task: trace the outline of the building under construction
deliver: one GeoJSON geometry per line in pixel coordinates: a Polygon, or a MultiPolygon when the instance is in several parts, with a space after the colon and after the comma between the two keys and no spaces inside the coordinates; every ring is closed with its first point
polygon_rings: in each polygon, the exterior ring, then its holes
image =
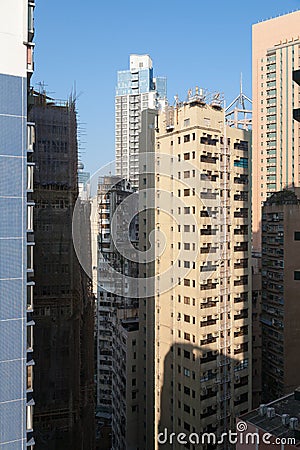
{"type": "MultiPolygon", "coordinates": [[[[91,281],[80,266],[73,247],[72,236],[72,216],[78,196],[78,161],[77,128],[75,101],[71,98],[68,102],[58,103],[47,97],[45,93],[35,93],[30,119],[36,123],[36,139],[34,189],[35,212],[34,217],[34,227],[36,235],[34,255],[35,285],[34,334],[35,350],[35,410],[34,415],[36,444],[39,449],[55,450],[82,449],[90,450],[94,448],[94,353],[93,339],[94,305],[91,287],[91,281]]],[[[89,230],[89,224],[84,222],[89,220],[89,208],[87,204],[81,204],[84,228],[89,230]]]]}

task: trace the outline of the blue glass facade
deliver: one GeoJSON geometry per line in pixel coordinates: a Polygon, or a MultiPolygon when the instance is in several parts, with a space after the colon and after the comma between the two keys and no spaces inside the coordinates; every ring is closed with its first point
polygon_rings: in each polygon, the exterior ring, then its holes
{"type": "Polygon", "coordinates": [[[163,99],[167,98],[167,78],[165,77],[156,77],[155,80],[155,87],[158,94],[159,99],[163,99]]]}
{"type": "Polygon", "coordinates": [[[0,448],[4,450],[18,450],[26,448],[26,428],[27,423],[26,412],[26,368],[27,356],[27,301],[26,297],[27,289],[27,197],[26,193],[27,173],[27,78],[0,74],[0,381],[0,448]]]}
{"type": "Polygon", "coordinates": [[[137,73],[133,73],[129,70],[123,71],[118,71],[117,76],[116,96],[124,95],[128,95],[146,93],[155,90],[155,85],[153,79],[153,69],[146,68],[148,69],[139,69],[137,73]]]}

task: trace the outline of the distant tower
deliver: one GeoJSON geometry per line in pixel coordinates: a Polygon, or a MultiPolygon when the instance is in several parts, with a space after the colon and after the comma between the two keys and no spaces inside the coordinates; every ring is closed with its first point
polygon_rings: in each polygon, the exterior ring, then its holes
{"type": "Polygon", "coordinates": [[[116,175],[122,178],[130,179],[133,187],[138,187],[138,164],[139,142],[141,111],[148,108],[154,109],[159,107],[159,105],[165,102],[166,96],[166,78],[162,77],[153,78],[153,72],[152,61],[149,55],[140,55],[132,54],[130,57],[130,70],[118,71],[115,104],[115,144],[116,166],[116,175]]]}

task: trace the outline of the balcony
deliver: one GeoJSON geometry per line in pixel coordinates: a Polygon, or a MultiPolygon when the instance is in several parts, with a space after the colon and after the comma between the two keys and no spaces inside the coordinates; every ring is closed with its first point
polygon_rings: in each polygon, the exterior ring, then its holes
{"type": "Polygon", "coordinates": [[[234,196],[234,200],[237,201],[247,202],[248,200],[248,192],[243,192],[245,193],[235,194],[234,196]]]}
{"type": "Polygon", "coordinates": [[[238,297],[234,297],[234,303],[236,303],[247,302],[248,300],[248,293],[244,292],[242,293],[240,293],[238,297]]]}
{"type": "Polygon", "coordinates": [[[234,143],[234,149],[242,150],[244,151],[248,151],[248,142],[246,141],[242,141],[234,143]]]}
{"type": "Polygon", "coordinates": [[[216,253],[217,249],[217,247],[214,247],[208,246],[206,247],[202,247],[200,248],[200,252],[201,254],[216,253]]]}
{"type": "Polygon", "coordinates": [[[240,245],[234,246],[234,252],[244,252],[248,251],[248,243],[246,242],[241,243],[240,245]]]}
{"type": "Polygon", "coordinates": [[[203,155],[201,155],[200,160],[202,162],[207,163],[216,164],[217,158],[215,157],[203,155]]]}
{"type": "Polygon", "coordinates": [[[234,183],[237,184],[248,184],[248,177],[246,176],[242,176],[242,175],[238,177],[234,177],[234,183]]]}
{"type": "Polygon", "coordinates": [[[234,316],[234,320],[239,320],[248,318],[248,309],[246,309],[242,310],[239,314],[235,314],[234,316]]]}
{"type": "Polygon", "coordinates": [[[200,198],[207,199],[216,199],[218,194],[217,193],[209,192],[201,192],[200,194],[200,198]]]}
{"type": "Polygon", "coordinates": [[[204,284],[201,284],[201,290],[213,290],[217,288],[217,283],[208,283],[204,284]]]}
{"type": "Polygon", "coordinates": [[[202,321],[200,322],[200,326],[203,327],[212,326],[210,325],[214,325],[218,322],[217,321],[216,319],[208,319],[210,320],[202,321]]]}
{"type": "Polygon", "coordinates": [[[237,348],[235,349],[234,350],[234,355],[240,354],[248,351],[248,343],[241,343],[243,344],[239,344],[237,348]]]}
{"type": "Polygon", "coordinates": [[[204,339],[200,341],[201,346],[202,345],[206,345],[211,344],[217,342],[217,338],[215,337],[209,337],[211,338],[204,339]]]}
{"type": "Polygon", "coordinates": [[[234,235],[248,235],[248,226],[242,226],[239,228],[235,228],[234,231],[234,235]]]}
{"type": "Polygon", "coordinates": [[[202,364],[211,362],[216,361],[217,357],[217,355],[213,355],[212,352],[208,352],[211,354],[209,354],[205,357],[200,358],[200,363],[202,364]]]}
{"type": "Polygon", "coordinates": [[[217,233],[217,229],[213,229],[209,227],[208,228],[204,228],[200,230],[200,234],[203,235],[216,235],[217,233]]]}
{"type": "Polygon", "coordinates": [[[216,139],[212,139],[211,136],[202,136],[200,139],[200,143],[203,144],[207,145],[216,146],[216,143],[219,141],[216,139]]]}
{"type": "Polygon", "coordinates": [[[234,269],[237,269],[248,268],[248,259],[244,259],[246,260],[242,260],[238,263],[234,263],[234,269]]]}
{"type": "Polygon", "coordinates": [[[242,209],[239,211],[235,211],[234,214],[234,218],[248,218],[248,210],[246,209],[242,209]]]}

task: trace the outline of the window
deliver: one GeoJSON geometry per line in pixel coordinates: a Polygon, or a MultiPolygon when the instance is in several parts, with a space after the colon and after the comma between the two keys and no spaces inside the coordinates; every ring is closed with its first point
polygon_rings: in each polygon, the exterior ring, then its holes
{"type": "Polygon", "coordinates": [[[190,323],[190,316],[185,314],[184,315],[184,321],[190,323]]]}
{"type": "Polygon", "coordinates": [[[27,165],[27,190],[33,190],[33,166],[31,165],[27,165]]]}
{"type": "Polygon", "coordinates": [[[184,160],[189,160],[190,158],[190,153],[184,153],[184,160]]]}
{"type": "Polygon", "coordinates": [[[27,376],[27,390],[32,390],[33,388],[33,367],[32,365],[28,365],[26,368],[27,376]]]}
{"type": "Polygon", "coordinates": [[[184,300],[184,304],[185,304],[189,305],[190,303],[190,297],[186,297],[185,295],[184,300]]]}
{"type": "Polygon", "coordinates": [[[184,232],[190,232],[190,225],[184,225],[184,232]]]}
{"type": "Polygon", "coordinates": [[[184,386],[184,394],[189,395],[190,395],[190,388],[186,386],[184,386]]]}
{"type": "Polygon", "coordinates": [[[294,240],[300,240],[300,231],[296,231],[294,234],[294,240]]]}
{"type": "Polygon", "coordinates": [[[28,205],[27,208],[27,230],[33,230],[33,207],[32,205],[28,205]]]}
{"type": "Polygon", "coordinates": [[[190,214],[190,207],[184,207],[184,214],[190,214]]]}
{"type": "Polygon", "coordinates": [[[300,280],[300,271],[294,271],[294,280],[300,280]]]}
{"type": "Polygon", "coordinates": [[[184,178],[190,178],[190,171],[184,171],[184,178]]]}
{"type": "Polygon", "coordinates": [[[186,350],[184,350],[184,358],[189,359],[190,359],[190,352],[186,350]]]}
{"type": "Polygon", "coordinates": [[[190,125],[190,119],[188,118],[184,120],[184,127],[186,127],[190,125]]]}
{"type": "Polygon", "coordinates": [[[189,134],[184,136],[184,141],[185,143],[190,141],[190,135],[189,134]]]}
{"type": "Polygon", "coordinates": [[[190,243],[184,243],[184,250],[190,250],[190,243]]]}
{"type": "Polygon", "coordinates": [[[27,326],[27,350],[32,350],[33,348],[33,326],[29,325],[31,326],[27,326]]]}
{"type": "Polygon", "coordinates": [[[27,405],[26,408],[26,427],[27,431],[32,430],[33,428],[33,406],[31,405],[27,405]]]}
{"type": "Polygon", "coordinates": [[[27,245],[27,269],[29,270],[33,270],[33,245],[27,245]]]}
{"type": "Polygon", "coordinates": [[[34,149],[35,137],[35,130],[34,125],[27,125],[27,146],[28,150],[32,150],[34,149]]]}
{"type": "Polygon", "coordinates": [[[184,196],[190,196],[190,189],[184,189],[184,196]]]}
{"type": "Polygon", "coordinates": [[[27,285],[27,309],[29,310],[33,308],[33,285],[27,285]]]}
{"type": "Polygon", "coordinates": [[[185,367],[183,371],[184,375],[184,376],[189,377],[190,377],[190,370],[186,368],[185,367]]]}

